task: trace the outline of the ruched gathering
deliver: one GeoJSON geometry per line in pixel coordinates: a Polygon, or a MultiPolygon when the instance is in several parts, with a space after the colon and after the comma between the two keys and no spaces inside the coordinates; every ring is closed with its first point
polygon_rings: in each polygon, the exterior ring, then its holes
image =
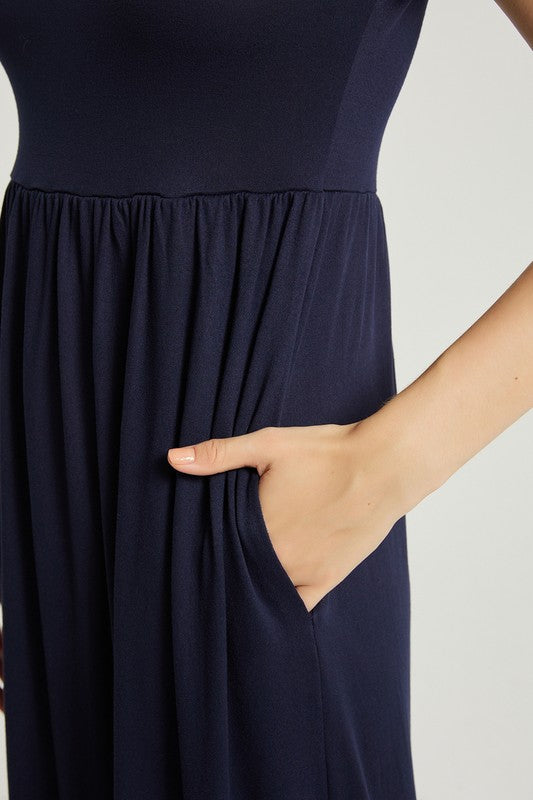
{"type": "Polygon", "coordinates": [[[247,467],[201,478],[174,472],[165,460],[168,447],[247,432],[268,425],[347,423],[372,413],[396,390],[390,328],[389,275],[382,207],[375,192],[285,190],[277,192],[234,192],[165,197],[145,193],[127,197],[86,196],[26,187],[11,180],[5,192],[1,218],[0,423],[2,566],[5,624],[8,740],[14,798],[27,796],[39,786],[39,797],[192,798],[282,798],[326,798],[329,791],[379,780],[407,787],[402,797],[411,799],[407,714],[408,580],[403,519],[381,546],[308,613],[272,547],[259,502],[257,471],[247,467]],[[384,778],[378,761],[394,729],[402,734],[395,742],[395,764],[384,778]],[[18,759],[28,746],[41,755],[27,770],[18,769],[18,759]],[[372,666],[389,665],[376,702],[372,666]],[[355,737],[364,769],[347,758],[355,737]]]}

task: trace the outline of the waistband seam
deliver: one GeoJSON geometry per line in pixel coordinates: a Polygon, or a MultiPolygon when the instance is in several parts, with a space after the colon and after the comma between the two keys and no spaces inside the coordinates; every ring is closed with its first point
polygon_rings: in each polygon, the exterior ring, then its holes
{"type": "Polygon", "coordinates": [[[302,187],[281,188],[276,190],[251,190],[245,189],[225,190],[209,192],[187,192],[171,195],[154,192],[137,192],[130,194],[119,195],[94,193],[85,194],[63,189],[44,189],[43,187],[23,184],[18,180],[10,178],[9,183],[14,187],[25,191],[48,195],[70,196],[85,199],[93,199],[132,200],[138,198],[149,198],[173,200],[188,198],[247,195],[276,195],[306,193],[315,194],[358,194],[377,195],[376,188],[368,189],[359,188],[353,189],[338,188],[322,189],[317,189],[302,187]]]}

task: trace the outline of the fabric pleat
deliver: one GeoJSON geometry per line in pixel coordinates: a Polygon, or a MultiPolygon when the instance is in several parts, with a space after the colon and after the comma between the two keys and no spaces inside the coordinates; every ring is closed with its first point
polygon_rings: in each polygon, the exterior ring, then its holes
{"type": "Polygon", "coordinates": [[[375,192],[328,191],[232,192],[163,198],[153,195],[113,198],[29,189],[12,181],[5,192],[1,226],[2,294],[0,325],[2,567],[6,640],[7,728],[14,797],[221,800],[289,798],[286,787],[297,787],[299,800],[347,797],[412,800],[408,697],[408,581],[404,519],[398,521],[383,543],[308,613],[271,545],[259,503],[257,471],[247,467],[204,477],[172,471],[166,460],[167,448],[274,426],[352,422],[377,410],[396,390],[390,330],[389,275],[382,207],[375,192]],[[38,755],[21,767],[27,748],[38,755]]]}

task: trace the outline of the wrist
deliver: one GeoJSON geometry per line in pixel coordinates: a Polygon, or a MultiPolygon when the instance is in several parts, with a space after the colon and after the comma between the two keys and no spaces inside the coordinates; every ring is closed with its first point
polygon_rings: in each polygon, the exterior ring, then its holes
{"type": "Polygon", "coordinates": [[[423,438],[417,434],[416,427],[412,429],[401,416],[404,409],[399,399],[401,395],[396,395],[388,403],[373,414],[357,423],[348,433],[354,459],[353,463],[357,479],[370,487],[374,494],[380,495],[395,521],[412,509],[444,482],[446,478],[442,473],[437,462],[427,450],[423,438]]]}

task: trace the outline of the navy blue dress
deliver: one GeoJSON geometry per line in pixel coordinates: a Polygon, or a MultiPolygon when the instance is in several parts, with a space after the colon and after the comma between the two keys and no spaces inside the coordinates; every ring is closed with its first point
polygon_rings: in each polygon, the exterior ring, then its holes
{"type": "Polygon", "coordinates": [[[206,477],[177,473],[166,461],[167,448],[274,426],[349,423],[373,413],[397,391],[392,343],[389,268],[383,211],[375,186],[381,138],[415,51],[427,0],[9,0],[0,0],[0,57],[15,94],[20,138],[0,216],[0,505],[8,776],[12,800],[416,800],[410,742],[409,683],[410,602],[405,517],[398,520],[380,546],[308,612],[272,546],[259,500],[257,471],[249,466],[206,477]]]}

